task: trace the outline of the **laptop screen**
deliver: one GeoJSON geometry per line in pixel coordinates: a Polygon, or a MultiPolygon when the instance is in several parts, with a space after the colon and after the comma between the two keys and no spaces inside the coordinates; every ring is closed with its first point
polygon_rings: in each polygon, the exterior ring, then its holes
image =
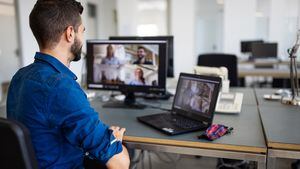
{"type": "Polygon", "coordinates": [[[203,119],[202,116],[205,119],[212,119],[212,114],[214,110],[217,99],[217,95],[219,91],[220,82],[220,78],[203,76],[197,75],[190,76],[181,74],[177,86],[176,97],[175,95],[173,109],[177,110],[181,110],[180,113],[196,119],[203,119]]]}

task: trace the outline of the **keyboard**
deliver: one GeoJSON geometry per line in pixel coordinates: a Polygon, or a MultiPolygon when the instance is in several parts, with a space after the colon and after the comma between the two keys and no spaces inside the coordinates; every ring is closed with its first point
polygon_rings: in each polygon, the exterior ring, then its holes
{"type": "Polygon", "coordinates": [[[178,115],[173,115],[169,114],[165,113],[167,114],[162,114],[160,117],[162,121],[166,121],[177,127],[184,129],[196,128],[200,126],[203,126],[203,124],[197,121],[183,117],[178,115]]]}

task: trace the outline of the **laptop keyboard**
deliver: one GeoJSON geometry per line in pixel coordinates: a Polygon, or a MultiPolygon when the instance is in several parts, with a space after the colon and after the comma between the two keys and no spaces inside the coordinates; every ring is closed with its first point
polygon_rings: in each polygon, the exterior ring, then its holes
{"type": "Polygon", "coordinates": [[[197,121],[196,121],[182,117],[177,115],[177,116],[169,114],[162,114],[161,117],[162,119],[161,120],[170,122],[171,124],[184,129],[197,128],[201,126],[205,126],[203,124],[197,121]]]}

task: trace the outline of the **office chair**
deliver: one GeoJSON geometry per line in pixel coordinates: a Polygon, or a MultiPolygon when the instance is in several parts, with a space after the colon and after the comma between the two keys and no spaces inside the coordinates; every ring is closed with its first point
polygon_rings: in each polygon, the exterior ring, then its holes
{"type": "Polygon", "coordinates": [[[24,126],[18,122],[2,118],[0,118],[0,131],[1,135],[0,142],[0,168],[3,169],[38,169],[38,165],[35,156],[30,137],[28,129],[24,126]]]}
{"type": "Polygon", "coordinates": [[[222,54],[213,53],[209,54],[201,54],[198,56],[198,60],[197,65],[200,66],[204,66],[219,67],[223,66],[227,68],[228,70],[228,77],[230,81],[230,85],[231,87],[238,86],[238,77],[237,62],[237,58],[235,55],[227,54],[222,54]]]}

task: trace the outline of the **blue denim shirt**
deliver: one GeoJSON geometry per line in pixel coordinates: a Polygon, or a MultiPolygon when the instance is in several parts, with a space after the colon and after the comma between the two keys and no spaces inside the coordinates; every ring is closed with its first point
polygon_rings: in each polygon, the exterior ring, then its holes
{"type": "Polygon", "coordinates": [[[32,142],[34,147],[36,156],[39,164],[39,168],[48,169],[60,169],[83,168],[83,159],[85,154],[89,154],[89,156],[97,159],[104,164],[114,155],[122,151],[122,147],[121,142],[115,140],[111,130],[99,120],[98,113],[93,110],[90,105],[85,94],[76,81],[77,77],[62,63],[52,56],[40,53],[36,53],[34,63],[19,70],[14,76],[11,82],[7,100],[7,114],[8,118],[14,119],[24,124],[30,130],[32,142]]]}

